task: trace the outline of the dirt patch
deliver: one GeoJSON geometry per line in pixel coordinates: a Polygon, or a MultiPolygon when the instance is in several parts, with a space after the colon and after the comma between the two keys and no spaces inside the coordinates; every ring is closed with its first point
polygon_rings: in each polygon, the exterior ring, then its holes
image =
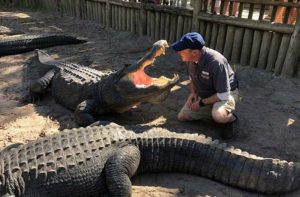
{"type": "MultiPolygon", "coordinates": [[[[248,67],[235,66],[240,82],[241,101],[239,104],[237,113],[240,118],[240,135],[237,139],[226,142],[229,144],[254,154],[265,157],[274,157],[290,161],[300,161],[299,143],[300,137],[300,79],[285,79],[274,76],[270,73],[248,67]]],[[[97,69],[119,69],[125,64],[132,63],[141,58],[154,42],[146,37],[139,37],[128,33],[106,30],[98,24],[56,14],[2,9],[0,13],[0,25],[27,33],[58,32],[87,38],[89,42],[84,44],[68,46],[50,47],[46,51],[55,58],[85,64],[89,64],[97,69]]],[[[66,109],[57,103],[49,95],[36,105],[19,103],[27,92],[28,86],[34,78],[34,73],[29,73],[26,66],[29,60],[33,55],[33,51],[19,55],[0,57],[0,148],[15,142],[24,142],[35,139],[40,136],[49,135],[65,128],[77,127],[74,121],[73,112],[66,109]]],[[[176,54],[168,49],[166,56],[159,58],[149,72],[153,75],[165,75],[171,77],[175,72],[180,75],[181,81],[174,89],[168,99],[160,105],[143,105],[132,111],[116,116],[109,116],[103,118],[123,124],[157,125],[181,132],[192,132],[203,133],[214,138],[219,138],[221,130],[210,124],[199,121],[181,123],[176,120],[176,116],[189,92],[186,73],[176,54]]],[[[133,191],[135,196],[257,196],[257,194],[243,191],[203,178],[189,175],[177,174],[152,174],[135,177],[133,181],[134,186],[133,191]]],[[[300,192],[296,192],[287,196],[299,196],[300,192]]]]}

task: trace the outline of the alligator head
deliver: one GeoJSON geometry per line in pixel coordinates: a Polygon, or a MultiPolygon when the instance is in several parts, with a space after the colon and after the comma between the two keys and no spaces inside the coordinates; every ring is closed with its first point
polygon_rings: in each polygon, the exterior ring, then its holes
{"type": "Polygon", "coordinates": [[[105,84],[102,91],[104,100],[110,107],[113,111],[122,112],[129,110],[132,107],[138,104],[143,102],[147,102],[156,104],[160,103],[166,99],[169,94],[172,87],[176,84],[179,79],[179,76],[174,74],[172,80],[164,76],[160,76],[159,78],[152,77],[145,73],[145,68],[152,65],[156,58],[160,56],[165,54],[166,47],[168,49],[168,44],[166,40],[159,40],[153,44],[153,46],[151,50],[137,62],[131,65],[126,66],[107,79],[107,80],[111,82],[105,84]],[[109,93],[111,95],[104,95],[109,93]]]}

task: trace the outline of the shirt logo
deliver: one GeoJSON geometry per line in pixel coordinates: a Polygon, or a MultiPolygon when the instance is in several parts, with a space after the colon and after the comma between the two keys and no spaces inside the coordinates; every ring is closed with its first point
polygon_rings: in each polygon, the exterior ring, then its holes
{"type": "Polygon", "coordinates": [[[204,71],[201,72],[201,77],[205,79],[210,79],[209,74],[208,72],[204,71]]]}

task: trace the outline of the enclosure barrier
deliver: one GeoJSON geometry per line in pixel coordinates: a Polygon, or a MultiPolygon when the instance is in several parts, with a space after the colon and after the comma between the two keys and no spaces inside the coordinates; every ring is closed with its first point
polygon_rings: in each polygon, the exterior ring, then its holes
{"type": "Polygon", "coordinates": [[[94,21],[108,28],[120,31],[127,31],[139,35],[147,35],[155,40],[164,39],[173,42],[187,32],[193,31],[197,31],[201,33],[205,39],[207,46],[221,52],[233,64],[247,65],[273,72],[277,75],[281,75],[287,77],[300,77],[300,5],[291,1],[286,2],[267,0],[223,0],[219,1],[213,0],[188,0],[174,1],[170,0],[165,2],[173,2],[173,5],[163,5],[164,1],[156,1],[160,4],[151,4],[144,0],[140,1],[134,0],[120,1],[122,0],[0,0],[3,3],[12,3],[21,6],[45,8],[54,11],[58,11],[82,19],[94,21]],[[281,21],[276,21],[276,15],[282,17],[281,21]]]}

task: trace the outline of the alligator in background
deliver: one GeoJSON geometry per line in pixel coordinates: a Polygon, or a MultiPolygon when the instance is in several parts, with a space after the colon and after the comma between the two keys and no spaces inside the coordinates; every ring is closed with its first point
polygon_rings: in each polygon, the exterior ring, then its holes
{"type": "Polygon", "coordinates": [[[93,115],[99,115],[113,112],[122,113],[141,103],[147,102],[154,103],[160,103],[166,99],[169,94],[171,89],[180,78],[176,74],[171,80],[163,76],[156,78],[152,78],[143,71],[146,67],[152,65],[156,58],[164,53],[168,45],[167,41],[161,40],[154,43],[152,49],[143,57],[138,61],[131,65],[127,65],[123,68],[117,71],[99,71],[91,68],[85,67],[72,63],[65,63],[53,60],[50,56],[43,51],[37,49],[37,55],[32,62],[31,66],[36,66],[40,69],[43,69],[46,74],[41,78],[31,85],[30,89],[29,100],[35,100],[41,94],[45,93],[48,88],[51,88],[51,93],[55,100],[70,109],[75,110],[75,119],[78,124],[84,126],[92,124],[95,120],[93,115]]]}
{"type": "Polygon", "coordinates": [[[77,44],[86,42],[86,40],[82,39],[75,38],[75,37],[57,34],[49,34],[31,35],[23,34],[21,35],[16,35],[10,36],[0,37],[0,56],[17,54],[35,50],[35,49],[39,49],[60,45],[77,44]]]}
{"type": "Polygon", "coordinates": [[[17,30],[16,30],[3,26],[0,25],[0,35],[13,35],[20,34],[24,34],[24,32],[17,30]]]}
{"type": "Polygon", "coordinates": [[[124,127],[114,124],[103,126],[97,126],[68,130],[21,145],[16,148],[8,148],[0,153],[0,186],[1,196],[17,197],[21,196],[26,197],[60,197],[69,196],[76,197],[93,196],[97,197],[109,192],[109,196],[131,196],[131,177],[137,174],[153,172],[179,172],[192,174],[210,178],[223,183],[246,190],[270,194],[282,194],[299,188],[300,182],[300,164],[277,159],[259,157],[219,143],[217,140],[213,141],[203,135],[174,133],[162,128],[155,127],[150,129],[139,126],[128,126],[124,127]]]}

